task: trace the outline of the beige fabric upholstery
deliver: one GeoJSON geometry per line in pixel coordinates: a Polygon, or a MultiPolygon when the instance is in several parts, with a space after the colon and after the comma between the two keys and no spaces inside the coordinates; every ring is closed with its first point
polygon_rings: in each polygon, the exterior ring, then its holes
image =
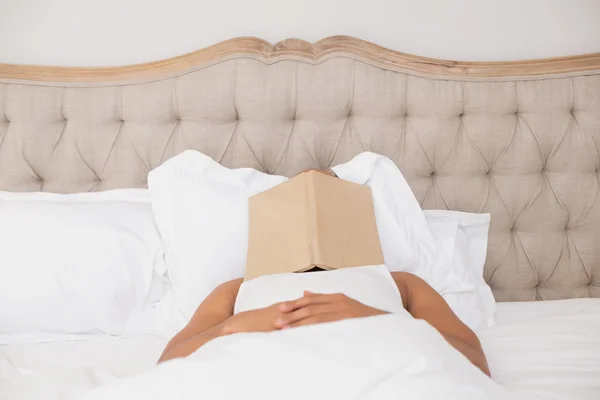
{"type": "Polygon", "coordinates": [[[317,63],[288,60],[269,65],[248,57],[235,58],[166,79],[150,82],[113,85],[84,84],[0,83],[0,190],[74,192],[145,186],[148,171],[185,149],[194,147],[230,167],[252,167],[271,173],[290,176],[307,168],[324,168],[347,160],[366,149],[392,158],[406,176],[423,207],[492,213],[492,224],[485,276],[498,300],[526,300],[600,296],[600,203],[598,199],[600,158],[600,73],[539,78],[467,80],[426,78],[381,68],[342,55],[317,63]]]}

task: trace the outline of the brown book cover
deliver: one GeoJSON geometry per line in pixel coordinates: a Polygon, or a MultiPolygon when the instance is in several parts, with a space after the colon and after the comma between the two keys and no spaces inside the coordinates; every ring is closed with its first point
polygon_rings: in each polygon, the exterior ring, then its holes
{"type": "Polygon", "coordinates": [[[303,272],[316,267],[327,270],[358,266],[384,264],[383,257],[376,224],[371,189],[366,186],[350,182],[312,170],[301,174],[271,189],[253,196],[249,200],[249,237],[245,281],[264,275],[289,272],[303,272]]]}

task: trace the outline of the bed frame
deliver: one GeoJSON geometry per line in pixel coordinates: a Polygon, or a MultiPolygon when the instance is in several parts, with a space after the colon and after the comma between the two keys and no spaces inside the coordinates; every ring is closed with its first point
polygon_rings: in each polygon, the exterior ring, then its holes
{"type": "Polygon", "coordinates": [[[148,171],[187,148],[197,149],[229,167],[251,167],[271,173],[290,176],[307,168],[323,168],[346,161],[365,149],[388,156],[400,167],[423,207],[493,214],[485,276],[498,301],[600,297],[600,203],[598,199],[600,160],[600,54],[516,62],[471,63],[430,59],[402,54],[351,37],[331,37],[313,44],[294,39],[272,45],[256,38],[237,38],[187,55],[147,64],[109,68],[76,68],[0,65],[0,190],[21,191],[77,192],[145,186],[148,171]]]}

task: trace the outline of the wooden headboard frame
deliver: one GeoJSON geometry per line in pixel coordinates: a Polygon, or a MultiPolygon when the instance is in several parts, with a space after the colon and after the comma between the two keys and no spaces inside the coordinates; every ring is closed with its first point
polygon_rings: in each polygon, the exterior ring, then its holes
{"type": "Polygon", "coordinates": [[[273,45],[261,39],[249,37],[236,38],[187,54],[159,61],[128,66],[108,67],[58,67],[0,64],[0,79],[8,79],[45,82],[115,82],[134,79],[146,80],[172,75],[241,54],[258,58],[267,63],[273,63],[282,58],[292,58],[314,62],[326,59],[329,55],[342,53],[368,60],[375,64],[391,69],[400,69],[420,74],[454,77],[497,78],[513,76],[524,77],[585,72],[600,69],[600,53],[575,56],[518,61],[498,62],[462,62],[421,57],[390,50],[356,38],[345,36],[331,36],[313,44],[299,39],[288,39],[273,45]]]}

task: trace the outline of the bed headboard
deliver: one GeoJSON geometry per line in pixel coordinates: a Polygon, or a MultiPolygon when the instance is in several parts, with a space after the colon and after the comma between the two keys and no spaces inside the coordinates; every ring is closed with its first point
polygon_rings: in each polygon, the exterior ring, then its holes
{"type": "Polygon", "coordinates": [[[183,56],[153,63],[117,68],[71,68],[0,65],[0,190],[74,192],[145,186],[148,171],[187,148],[197,149],[230,167],[251,167],[275,174],[291,175],[311,167],[323,168],[346,161],[365,149],[391,157],[403,172],[423,207],[492,213],[492,222],[485,276],[498,301],[600,297],[600,205],[599,194],[600,146],[600,54],[533,61],[498,63],[464,63],[409,56],[349,37],[330,37],[315,44],[290,39],[274,46],[255,38],[238,38],[183,56]]]}

